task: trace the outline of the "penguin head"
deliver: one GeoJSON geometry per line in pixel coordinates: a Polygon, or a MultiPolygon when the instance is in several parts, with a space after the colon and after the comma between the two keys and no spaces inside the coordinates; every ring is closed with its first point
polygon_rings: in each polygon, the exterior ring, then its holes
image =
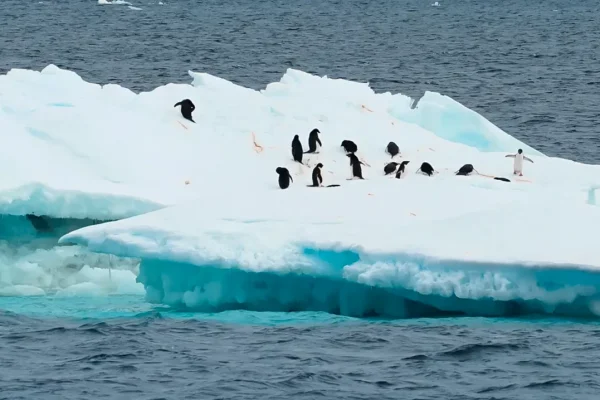
{"type": "Polygon", "coordinates": [[[522,149],[518,149],[518,154],[522,154],[523,150],[522,152],[522,149]]]}
{"type": "Polygon", "coordinates": [[[286,170],[286,169],[282,167],[278,167],[277,169],[276,167],[276,173],[280,175],[285,174],[286,170]]]}
{"type": "Polygon", "coordinates": [[[322,133],[319,131],[320,130],[316,128],[312,130],[311,133],[312,134],[318,133],[317,134],[322,133]]]}
{"type": "Polygon", "coordinates": [[[401,165],[406,165],[411,162],[409,161],[403,161],[402,160],[401,165]]]}
{"type": "Polygon", "coordinates": [[[318,168],[322,168],[323,166],[323,164],[321,163],[319,163],[315,166],[318,168]]]}
{"type": "Polygon", "coordinates": [[[296,134],[294,137],[294,141],[299,140],[299,135],[296,134]]]}

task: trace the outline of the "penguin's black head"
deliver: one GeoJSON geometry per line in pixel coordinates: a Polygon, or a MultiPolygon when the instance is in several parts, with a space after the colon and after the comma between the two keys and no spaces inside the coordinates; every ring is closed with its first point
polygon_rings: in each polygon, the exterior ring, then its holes
{"type": "Polygon", "coordinates": [[[409,161],[402,161],[401,165],[406,165],[411,162],[409,161]]]}
{"type": "Polygon", "coordinates": [[[285,168],[279,167],[277,168],[276,169],[276,173],[280,175],[285,173],[285,168]]]}
{"type": "Polygon", "coordinates": [[[522,152],[522,149],[518,149],[518,154],[522,154],[523,150],[522,152]]]}
{"type": "Polygon", "coordinates": [[[294,137],[294,140],[299,140],[299,135],[296,134],[294,137]]]}
{"type": "Polygon", "coordinates": [[[316,167],[321,168],[323,167],[323,164],[322,163],[318,163],[316,166],[316,167]]]}
{"type": "Polygon", "coordinates": [[[320,133],[319,129],[315,128],[316,129],[313,129],[311,133],[314,133],[312,134],[316,133],[320,133]]]}

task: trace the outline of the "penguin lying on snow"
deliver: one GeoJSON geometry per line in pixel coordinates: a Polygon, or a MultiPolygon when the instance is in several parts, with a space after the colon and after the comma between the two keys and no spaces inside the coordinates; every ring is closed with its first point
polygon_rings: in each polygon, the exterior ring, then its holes
{"type": "Polygon", "coordinates": [[[386,176],[395,172],[396,168],[399,164],[400,163],[394,162],[390,162],[384,166],[384,172],[386,176]]]}
{"type": "Polygon", "coordinates": [[[400,153],[399,148],[397,144],[393,142],[389,142],[386,148],[386,152],[391,155],[392,158],[399,154],[400,153]]]}
{"type": "Polygon", "coordinates": [[[293,182],[293,180],[290,173],[288,169],[283,167],[278,167],[275,172],[279,175],[278,182],[281,189],[286,189],[290,186],[290,181],[293,182]]]}
{"type": "Polygon", "coordinates": [[[345,140],[341,142],[341,147],[343,147],[347,154],[348,153],[356,153],[357,151],[357,145],[353,142],[349,140],[345,140]]]}
{"type": "Polygon", "coordinates": [[[415,172],[419,172],[419,171],[429,176],[433,175],[434,171],[435,172],[433,167],[432,166],[432,165],[427,162],[423,162],[421,165],[421,167],[415,172]]]}
{"type": "Polygon", "coordinates": [[[467,176],[474,172],[478,173],[474,168],[472,164],[465,164],[456,172],[454,173],[458,176],[467,176]]]}

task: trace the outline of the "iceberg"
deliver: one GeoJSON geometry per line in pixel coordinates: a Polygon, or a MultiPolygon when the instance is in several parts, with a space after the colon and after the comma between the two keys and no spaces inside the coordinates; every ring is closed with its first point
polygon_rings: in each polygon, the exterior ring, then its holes
{"type": "Polygon", "coordinates": [[[74,245],[90,253],[141,261],[136,277],[150,302],[203,311],[238,309],[277,311],[316,310],[351,316],[516,315],[530,312],[594,316],[600,311],[598,302],[600,250],[592,242],[597,235],[600,212],[594,197],[600,175],[600,167],[546,156],[501,130],[482,116],[441,94],[427,92],[418,102],[402,94],[374,93],[368,84],[315,76],[290,68],[280,80],[257,92],[208,74],[189,71],[192,85],[170,84],[139,95],[117,85],[97,85],[83,81],[78,75],[51,65],[41,71],[12,70],[0,78],[0,125],[4,142],[0,149],[0,166],[12,172],[0,184],[0,216],[42,215],[53,221],[93,221],[55,231],[61,245],[74,245]],[[305,154],[305,167],[291,160],[291,138],[298,133],[306,151],[308,131],[318,127],[323,145],[319,154],[305,154]],[[351,180],[348,159],[339,145],[346,138],[357,143],[366,181],[351,180]],[[401,153],[397,160],[411,161],[401,179],[383,175],[383,166],[392,159],[384,150],[389,141],[398,143],[401,153]],[[520,148],[535,162],[525,164],[525,177],[512,176],[512,160],[504,157],[520,148]],[[323,162],[324,183],[341,187],[309,188],[312,166],[323,162]],[[194,124],[183,119],[174,104],[187,97],[195,103],[194,124]],[[288,167],[295,181],[283,191],[277,185],[276,167],[288,167]],[[462,165],[473,164],[479,173],[468,177],[453,175],[462,165]],[[431,163],[437,172],[431,177],[415,173],[423,161],[431,163]],[[493,177],[509,177],[510,182],[497,181],[493,177]]]}

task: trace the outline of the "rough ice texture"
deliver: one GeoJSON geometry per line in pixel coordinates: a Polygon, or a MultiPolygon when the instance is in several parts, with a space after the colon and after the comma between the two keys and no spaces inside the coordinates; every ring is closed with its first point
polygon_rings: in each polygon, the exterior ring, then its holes
{"type": "Polygon", "coordinates": [[[1,125],[10,145],[31,149],[27,159],[1,147],[1,162],[16,172],[0,185],[0,213],[38,212],[64,217],[114,219],[151,212],[131,218],[77,230],[64,236],[60,242],[81,244],[94,251],[143,259],[138,277],[151,301],[203,310],[238,308],[265,310],[320,310],[358,316],[370,315],[415,316],[449,312],[489,315],[541,312],[593,315],[598,308],[600,247],[595,244],[600,218],[593,191],[599,183],[600,167],[545,156],[507,134],[481,116],[440,94],[428,93],[416,103],[405,95],[376,94],[365,84],[318,77],[292,70],[262,91],[254,91],[213,76],[191,72],[192,85],[168,85],[137,95],[116,85],[99,86],[85,83],[75,74],[50,66],[41,73],[15,70],[0,79],[1,125]],[[319,155],[305,155],[308,166],[323,162],[325,184],[339,183],[339,188],[308,188],[311,168],[292,162],[290,148],[293,135],[299,134],[306,151],[308,131],[319,127],[324,146],[319,155]],[[366,181],[347,181],[351,170],[339,144],[346,138],[358,143],[358,155],[371,166],[363,168],[366,181]],[[383,167],[391,158],[383,151],[390,140],[400,145],[401,160],[411,160],[404,178],[383,177],[383,167]],[[521,147],[535,163],[525,163],[525,177],[512,177],[512,160],[503,157],[521,147]],[[196,104],[195,124],[184,121],[173,104],[188,97],[196,104]],[[295,178],[289,190],[278,189],[275,167],[288,167],[295,178]],[[453,173],[465,163],[473,164],[481,176],[457,177],[453,173]],[[440,172],[431,178],[414,173],[424,160],[440,172]],[[506,176],[513,182],[494,181],[491,176],[506,176]]]}

